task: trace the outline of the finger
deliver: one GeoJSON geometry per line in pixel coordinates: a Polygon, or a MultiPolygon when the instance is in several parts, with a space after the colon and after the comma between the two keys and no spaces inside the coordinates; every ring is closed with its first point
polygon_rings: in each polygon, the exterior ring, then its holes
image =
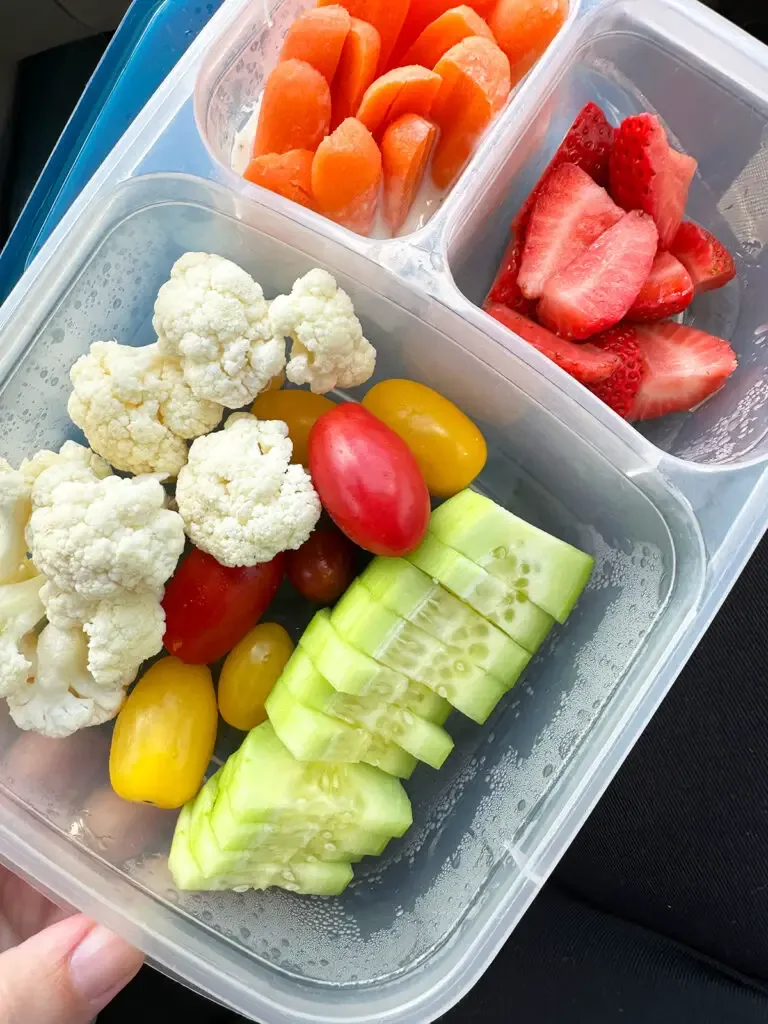
{"type": "Polygon", "coordinates": [[[76,915],[53,925],[0,956],[0,1024],[87,1024],[137,974],[143,958],[141,954],[116,936],[82,915],[76,915]]]}

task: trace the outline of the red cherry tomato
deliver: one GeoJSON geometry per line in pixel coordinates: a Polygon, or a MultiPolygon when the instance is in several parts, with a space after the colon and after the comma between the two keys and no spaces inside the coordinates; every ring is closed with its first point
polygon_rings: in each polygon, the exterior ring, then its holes
{"type": "Polygon", "coordinates": [[[415,549],[426,534],[430,513],[430,500],[424,477],[414,456],[403,440],[391,429],[360,405],[345,403],[319,417],[309,435],[309,463],[312,479],[322,503],[336,524],[355,544],[375,554],[399,557],[415,549]]]}
{"type": "Polygon", "coordinates": [[[194,548],[180,565],[167,585],[163,602],[166,618],[165,647],[169,653],[190,664],[208,664],[226,655],[259,620],[276,594],[284,573],[285,557],[281,553],[269,562],[249,567],[226,567],[217,562],[212,556],[194,548]]]}
{"type": "Polygon", "coordinates": [[[355,574],[355,549],[349,540],[336,529],[317,529],[297,551],[288,552],[286,558],[286,574],[297,591],[310,601],[323,605],[331,604],[347,589],[355,574]]]}

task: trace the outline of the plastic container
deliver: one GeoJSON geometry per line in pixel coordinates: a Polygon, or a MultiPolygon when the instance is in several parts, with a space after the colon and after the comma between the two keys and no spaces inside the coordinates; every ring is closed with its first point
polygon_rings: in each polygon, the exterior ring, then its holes
{"type": "MultiPolygon", "coordinates": [[[[725,294],[742,367],[715,402],[726,414],[748,407],[731,449],[717,441],[709,405],[680,420],[677,434],[645,437],[617,418],[546,360],[471,304],[489,284],[507,218],[579,103],[589,95],[614,96],[617,114],[645,103],[626,76],[631,73],[703,164],[694,201],[725,209],[752,209],[752,190],[738,185],[740,171],[762,153],[757,125],[768,114],[767,51],[700,6],[683,0],[618,0],[574,5],[568,28],[520,89],[433,220],[410,239],[379,242],[363,239],[232,175],[210,155],[196,128],[191,93],[210,46],[220,55],[250,53],[267,15],[244,0],[228,0],[157,93],[60,224],[0,312],[0,422],[10,460],[77,435],[66,415],[68,365],[97,337],[142,345],[151,339],[151,303],[173,260],[188,248],[215,251],[242,263],[273,294],[316,263],[327,267],[348,290],[379,353],[377,379],[399,374],[427,381],[476,418],[489,441],[490,459],[479,483],[495,499],[596,556],[595,576],[566,627],[558,629],[484,729],[452,716],[456,749],[440,772],[421,766],[408,784],[416,825],[380,859],[362,865],[355,882],[339,900],[297,898],[286,893],[178,894],[171,885],[163,855],[171,820],[105,796],[103,748],[95,732],[86,759],[79,735],[56,746],[0,726],[0,856],[58,898],[94,914],[145,949],[156,966],[264,1024],[423,1024],[441,1015],[471,987],[504,942],[651,717],[763,533],[768,486],[764,413],[749,395],[764,371],[757,327],[768,318],[757,243],[740,245],[742,283],[725,294]],[[707,155],[714,110],[721,125],[746,128],[720,161],[707,155]],[[681,87],[670,91],[671,115],[662,85],[674,73],[681,87]],[[687,122],[678,107],[685,93],[691,106],[687,122]]],[[[216,755],[224,757],[236,738],[223,734],[216,755]]],[[[714,304],[695,315],[715,317],[714,304]]]]}

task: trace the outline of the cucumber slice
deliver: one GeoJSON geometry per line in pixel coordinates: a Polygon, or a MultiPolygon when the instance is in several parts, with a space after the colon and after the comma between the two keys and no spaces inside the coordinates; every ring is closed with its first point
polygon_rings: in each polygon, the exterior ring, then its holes
{"type": "Polygon", "coordinates": [[[441,541],[429,531],[419,548],[407,556],[408,560],[494,624],[527,651],[535,653],[552,628],[555,619],[530,601],[520,592],[510,588],[501,580],[492,575],[459,552],[441,541]]]}
{"type": "Polygon", "coordinates": [[[400,837],[413,822],[410,802],[399,780],[370,765],[361,763],[309,763],[296,761],[278,738],[271,723],[267,722],[250,731],[236,756],[228,761],[220,779],[220,794],[212,813],[214,832],[220,832],[215,819],[222,795],[229,801],[231,812],[238,821],[275,823],[283,827],[290,825],[302,827],[317,822],[330,831],[352,825],[362,830],[400,837]],[[234,766],[227,775],[228,764],[234,760],[234,766]]]}
{"type": "Polygon", "coordinates": [[[566,620],[589,579],[594,563],[592,557],[517,517],[488,498],[473,491],[465,490],[449,499],[432,514],[429,530],[442,541],[462,553],[562,623],[566,620]]]}
{"type": "Polygon", "coordinates": [[[458,648],[446,646],[416,626],[401,618],[377,602],[359,581],[354,581],[331,613],[331,623],[346,641],[377,660],[428,686],[470,718],[482,725],[505,692],[503,685],[472,662],[458,648]]]}
{"type": "Polygon", "coordinates": [[[396,703],[424,719],[442,726],[451,711],[450,704],[427,687],[379,663],[344,641],[332,625],[329,610],[323,609],[314,616],[299,642],[323,677],[338,691],[352,695],[379,696],[384,703],[396,703]]]}
{"type": "Polygon", "coordinates": [[[394,612],[447,645],[459,648],[472,661],[509,688],[516,682],[530,660],[530,653],[412,564],[400,558],[375,558],[359,579],[375,599],[394,612]]]}
{"type": "Polygon", "coordinates": [[[361,727],[389,742],[396,743],[415,757],[435,768],[440,768],[453,748],[453,741],[444,729],[395,704],[384,704],[378,696],[354,696],[338,692],[318,671],[305,651],[299,646],[287,664],[273,691],[286,688],[296,700],[305,706],[334,717],[351,726],[361,727]]]}
{"type": "Polygon", "coordinates": [[[417,759],[407,751],[402,758],[395,755],[388,757],[388,748],[392,745],[386,738],[378,736],[359,726],[348,724],[338,718],[306,706],[278,681],[265,702],[265,707],[277,735],[294,757],[300,762],[365,762],[383,769],[393,766],[397,769],[393,774],[405,773],[402,777],[410,777],[417,759]]]}

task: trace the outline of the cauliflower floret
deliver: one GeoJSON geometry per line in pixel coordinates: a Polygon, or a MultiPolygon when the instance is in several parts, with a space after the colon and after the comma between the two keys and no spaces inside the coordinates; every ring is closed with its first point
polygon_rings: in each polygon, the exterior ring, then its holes
{"type": "Polygon", "coordinates": [[[176,493],[177,504],[188,535],[194,544],[227,566],[248,566],[268,561],[281,551],[297,549],[309,536],[319,519],[321,506],[308,474],[301,465],[290,465],[292,447],[286,424],[280,421],[260,421],[249,414],[236,414],[228,419],[223,431],[197,439],[191,446],[187,465],[180,471],[176,493]]]}
{"type": "Polygon", "coordinates": [[[118,469],[135,474],[158,472],[174,478],[187,458],[187,445],[184,439],[198,436],[215,428],[224,414],[221,405],[197,399],[183,379],[181,367],[176,360],[163,358],[157,344],[135,348],[112,341],[92,343],[89,353],[77,360],[70,372],[73,389],[68,405],[69,416],[84,432],[92,449],[118,469]]]}
{"type": "Polygon", "coordinates": [[[160,289],[155,303],[153,323],[162,354],[180,359],[184,378],[196,397],[236,409],[250,403],[283,368],[285,363],[285,341],[272,330],[268,307],[259,284],[242,268],[218,255],[189,251],[173,265],[170,278],[160,289]]]}
{"type": "Polygon", "coordinates": [[[11,695],[25,685],[33,670],[34,631],[45,616],[45,611],[39,594],[44,578],[37,576],[25,581],[0,585],[0,697],[11,695]]]}
{"type": "Polygon", "coordinates": [[[33,730],[49,737],[63,738],[85,727],[101,724],[114,718],[124,702],[124,690],[119,686],[110,687],[98,685],[89,673],[87,664],[88,648],[84,633],[80,630],[61,630],[49,623],[38,636],[34,660],[34,677],[7,697],[11,716],[18,727],[25,730],[33,730]]]}
{"type": "Polygon", "coordinates": [[[32,489],[32,512],[27,529],[27,539],[35,566],[61,591],[72,592],[88,600],[115,599],[128,591],[151,592],[159,602],[166,581],[173,572],[184,545],[183,523],[178,514],[166,508],[167,496],[159,481],[151,475],[126,479],[111,475],[101,479],[83,465],[60,460],[40,473],[32,489]]]}
{"type": "Polygon", "coordinates": [[[115,601],[101,601],[84,621],[84,630],[88,638],[88,669],[97,685],[108,687],[127,687],[135,678],[142,663],[162,650],[165,627],[165,615],[161,604],[153,595],[141,593],[125,596],[115,601]]]}
{"type": "Polygon", "coordinates": [[[0,458],[0,583],[10,583],[24,578],[28,573],[27,546],[25,536],[25,529],[31,511],[30,496],[30,488],[21,472],[13,469],[5,459],[0,458]]]}
{"type": "Polygon", "coordinates": [[[322,394],[337,388],[350,388],[366,382],[374,372],[376,356],[374,347],[366,340],[350,299],[328,272],[316,267],[295,282],[289,295],[279,295],[269,306],[274,333],[291,337],[292,345],[285,372],[288,380],[297,385],[308,384],[313,392],[322,394]]]}
{"type": "MultiPolygon", "coordinates": [[[[58,453],[47,450],[41,450],[30,459],[25,459],[20,466],[20,471],[31,488],[43,472],[58,466],[64,474],[75,473],[82,469],[101,479],[111,475],[111,470],[107,462],[88,448],[71,441],[66,441],[58,453]]],[[[56,478],[51,474],[48,481],[52,481],[56,478]]]]}

